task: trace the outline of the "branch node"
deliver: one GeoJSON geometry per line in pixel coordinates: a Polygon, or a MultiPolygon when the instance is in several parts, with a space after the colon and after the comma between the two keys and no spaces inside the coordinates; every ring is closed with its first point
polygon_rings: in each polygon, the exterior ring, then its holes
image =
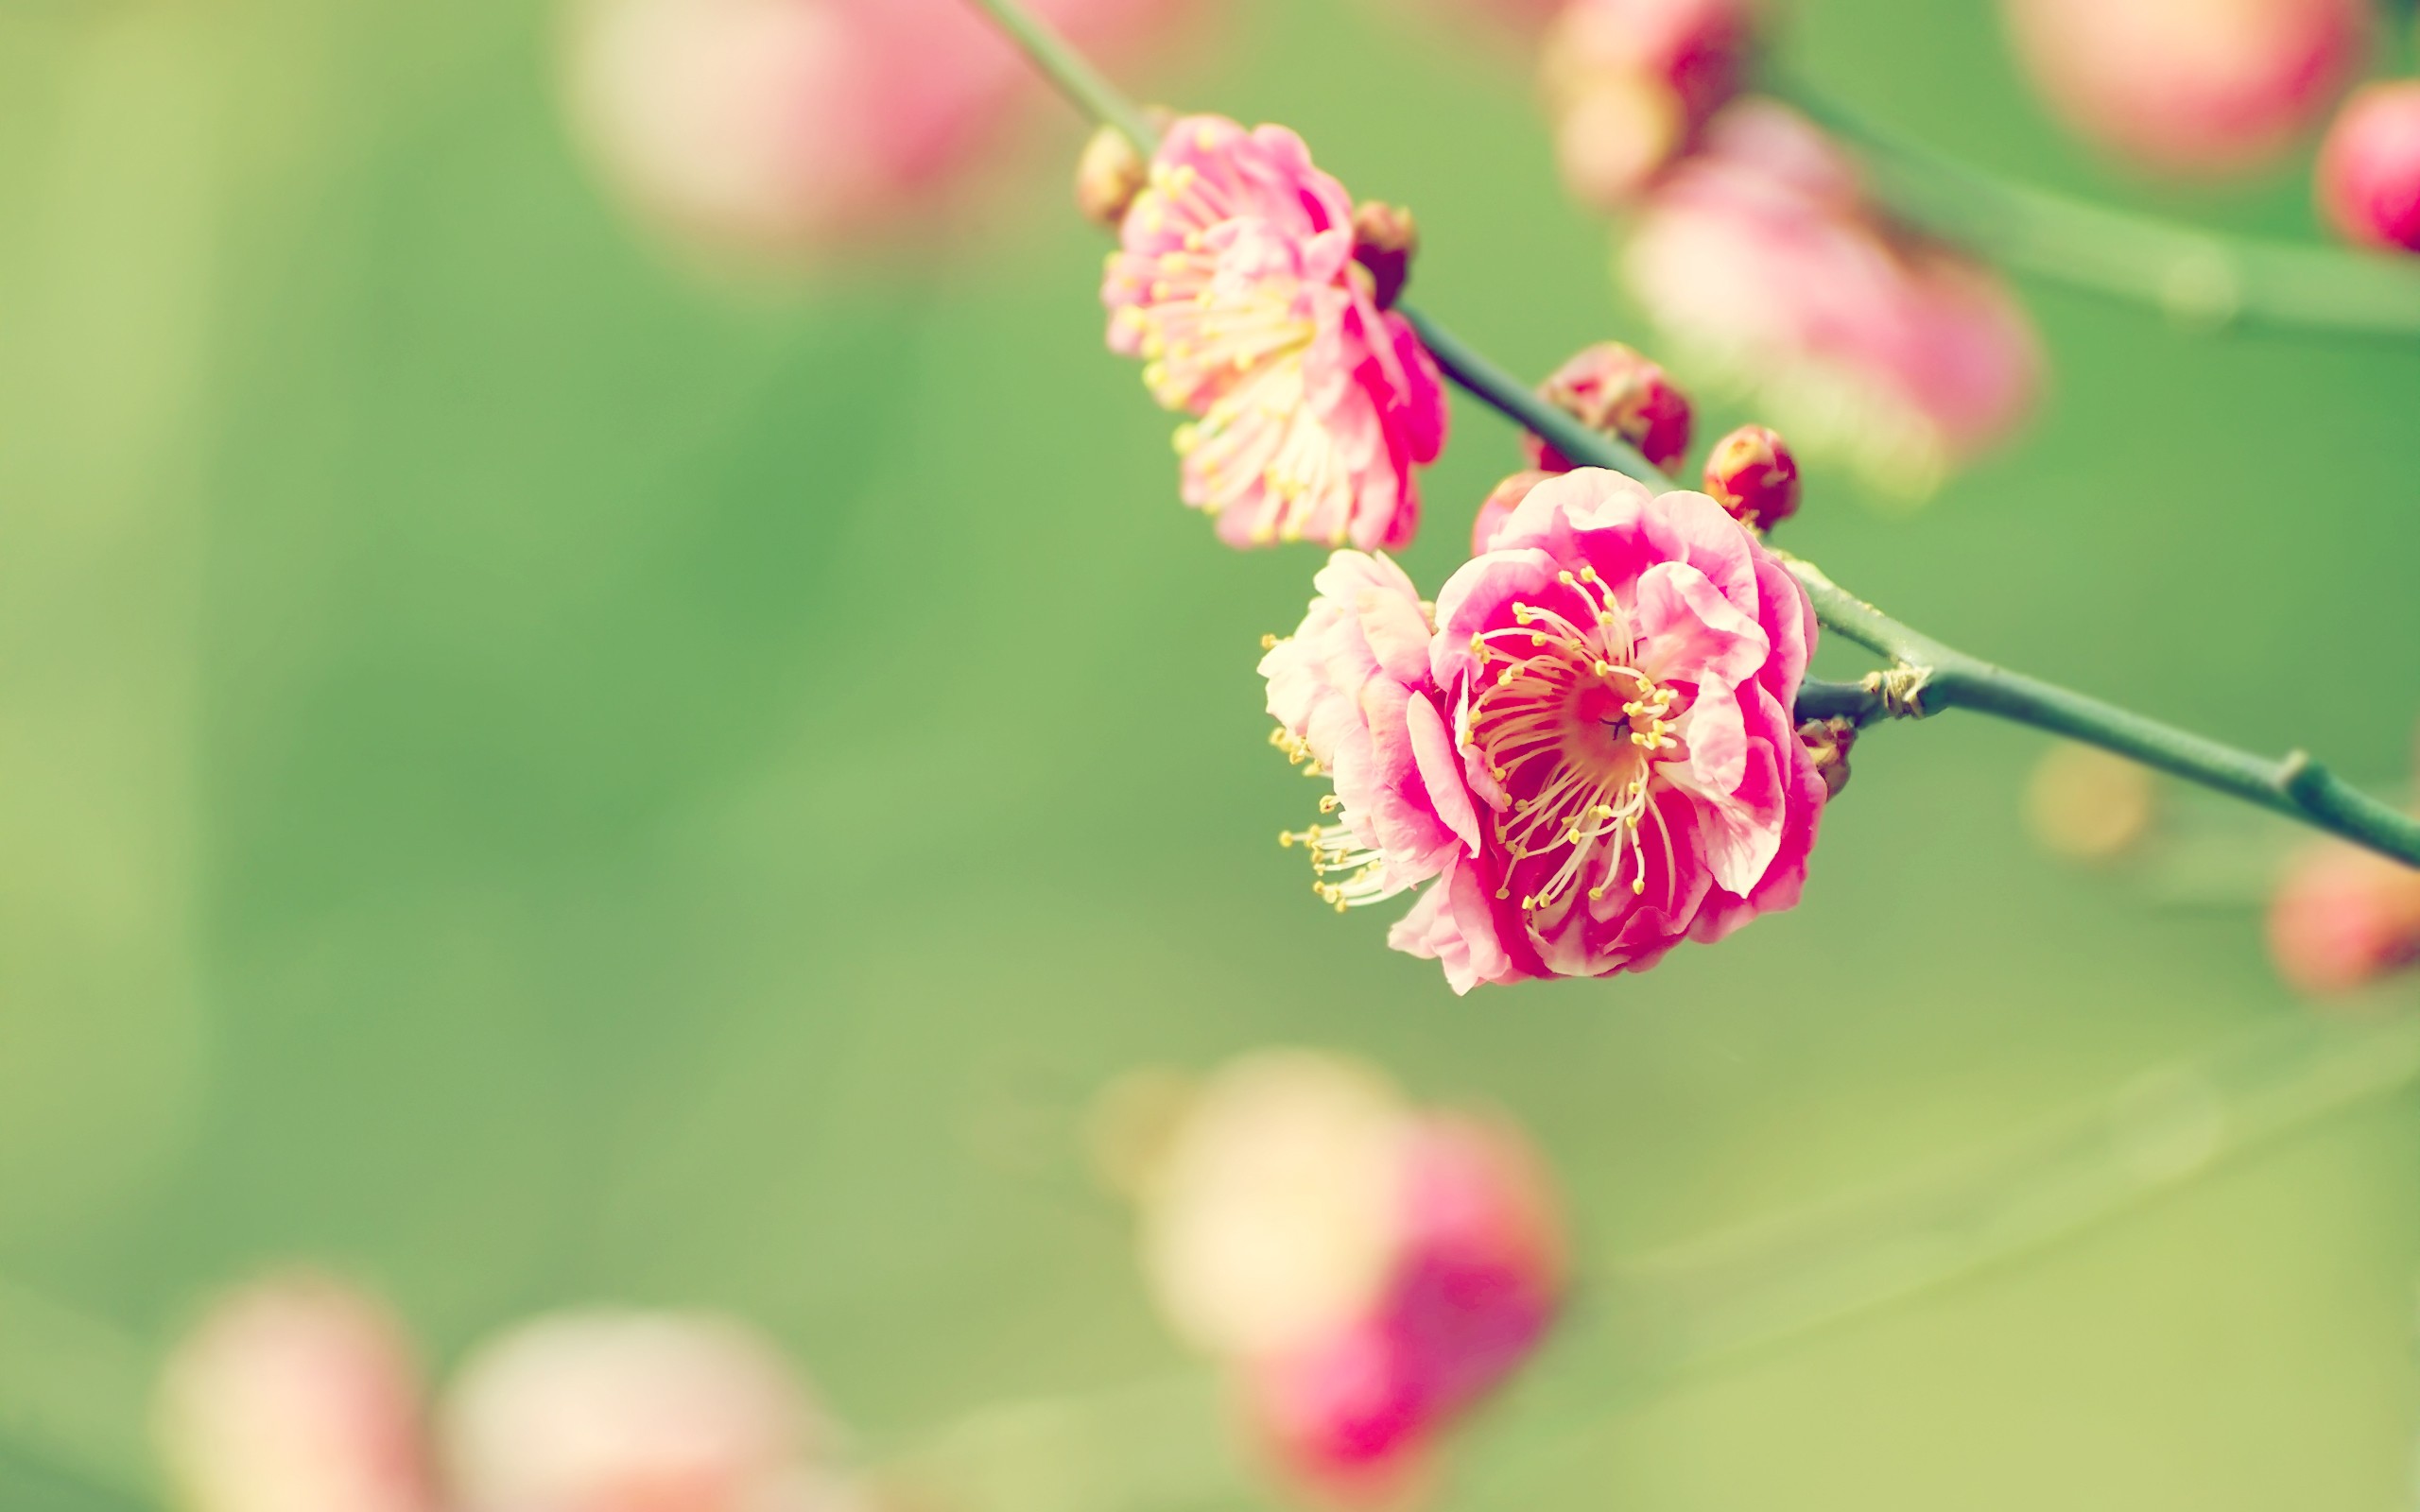
{"type": "Polygon", "coordinates": [[[1923,718],[1927,713],[1921,699],[1934,674],[1932,667],[1903,664],[1868,674],[1860,685],[1868,692],[1879,697],[1885,715],[1892,718],[1923,718]]]}

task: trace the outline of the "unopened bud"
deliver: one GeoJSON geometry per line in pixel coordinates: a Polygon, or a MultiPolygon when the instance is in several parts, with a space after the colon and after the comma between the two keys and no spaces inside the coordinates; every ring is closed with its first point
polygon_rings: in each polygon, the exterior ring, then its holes
{"type": "Polygon", "coordinates": [[[1482,505],[1474,523],[1472,541],[1473,556],[1480,555],[1492,549],[1495,538],[1504,524],[1532,490],[1555,474],[1541,471],[1528,471],[1513,474],[1498,484],[1482,505]]]}
{"type": "Polygon", "coordinates": [[[1149,165],[1142,153],[1122,130],[1106,125],[1096,131],[1080,157],[1075,182],[1075,200],[1086,219],[1114,231],[1121,225],[1128,210],[1148,182],[1149,165]]]}
{"type": "Polygon", "coordinates": [[[1715,444],[1704,468],[1705,491],[1743,524],[1759,530],[1770,529],[1797,512],[1801,490],[1798,467],[1789,446],[1777,433],[1764,425],[1742,425],[1715,444]]]}
{"type": "MultiPolygon", "coordinates": [[[[1687,453],[1692,422],[1691,405],[1658,365],[1621,342],[1602,342],[1587,348],[1568,361],[1539,388],[1540,396],[1594,429],[1615,436],[1637,449],[1655,468],[1668,470],[1687,453]]],[[[1579,465],[1543,438],[1530,434],[1523,441],[1534,466],[1549,472],[1570,472],[1579,465]]]]}
{"type": "Polygon", "coordinates": [[[1856,724],[1844,717],[1807,721],[1799,727],[1797,736],[1809,752],[1815,770],[1824,782],[1828,797],[1837,797],[1848,783],[1851,775],[1850,757],[1858,733],[1856,724]]]}
{"type": "Polygon", "coordinates": [[[2352,95],[2330,129],[2318,162],[2315,185],[2321,210],[2340,232],[2358,244],[2420,252],[2420,79],[2370,85],[2352,95]]]}
{"type": "Polygon", "coordinates": [[[1408,282],[1411,260],[1418,250],[1419,234],[1416,222],[1410,211],[1379,201],[1365,201],[1356,208],[1353,224],[1356,240],[1355,257],[1372,277],[1374,300],[1381,309],[1392,307],[1408,282]]]}

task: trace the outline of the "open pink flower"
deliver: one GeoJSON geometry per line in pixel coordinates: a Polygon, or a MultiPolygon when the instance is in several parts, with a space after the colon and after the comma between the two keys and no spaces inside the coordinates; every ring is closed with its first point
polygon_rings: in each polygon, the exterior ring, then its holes
{"type": "Polygon", "coordinates": [[[1817,630],[1797,581],[1712,498],[1685,491],[1653,496],[1633,479],[1586,469],[1536,484],[1444,589],[1426,621],[1409,582],[1386,563],[1339,553],[1300,631],[1263,660],[1281,745],[1335,777],[1338,823],[1306,832],[1323,897],[1341,907],[1374,902],[1436,877],[1389,938],[1395,949],[1440,960],[1458,992],[1483,983],[1647,969],[1683,939],[1712,940],[1798,901],[1826,790],[1791,713],[1817,630]],[[1408,652],[1416,624],[1434,623],[1425,674],[1408,652]]]}
{"type": "Polygon", "coordinates": [[[1353,204],[1339,182],[1315,167],[1300,137],[1276,126],[1248,130],[1223,118],[1195,115],[1171,125],[1154,159],[1150,184],[1129,211],[1103,284],[1113,351],[1147,359],[1146,383],[1162,405],[1198,418],[1178,431],[1184,502],[1217,516],[1220,538],[1238,547],[1302,540],[1375,550],[1409,541],[1419,518],[1413,467],[1436,458],[1447,421],[1439,372],[1406,321],[1377,307],[1368,274],[1354,260],[1353,204]]]}
{"type": "MultiPolygon", "coordinates": [[[[1043,99],[1041,86],[1012,48],[963,0],[575,0],[566,70],[575,127],[602,167],[635,208],[683,239],[717,249],[791,259],[892,232],[970,186],[976,169],[992,158],[1023,103],[1043,99]]],[[[1033,0],[1037,10],[1084,46],[1117,51],[1155,35],[1189,9],[1188,0],[1033,0]]]]}
{"type": "Polygon", "coordinates": [[[1709,127],[1703,150],[1678,166],[1651,192],[1622,258],[1626,283],[1692,370],[1754,396],[1802,452],[1840,455],[1878,486],[1910,498],[1925,497],[1950,469],[2005,437],[2031,408],[2043,368],[2031,321],[2002,282],[1979,264],[1890,224],[1870,205],[1855,164],[1805,118],[1772,101],[1750,100],[1729,108],[1709,127]]]}
{"type": "Polygon", "coordinates": [[[1353,1062],[1302,1051],[1247,1057],[1211,1078],[1176,1131],[1146,1199],[1147,1261],[1160,1300],[1180,1331],[1233,1369],[1246,1415],[1290,1480],[1333,1501],[1387,1501],[1424,1475],[1439,1435],[1528,1359],[1551,1325],[1561,1300],[1565,1265],[1557,1203],[1539,1160],[1518,1131],[1497,1121],[1411,1106],[1384,1075],[1353,1062]]]}
{"type": "Polygon", "coordinates": [[[2257,168],[2274,159],[2321,116],[2360,65],[2367,43],[2370,8],[2363,0],[2003,0],[2009,28],[2032,78],[2061,117],[2083,135],[2148,167],[2190,175],[2224,174],[2257,168]]]}

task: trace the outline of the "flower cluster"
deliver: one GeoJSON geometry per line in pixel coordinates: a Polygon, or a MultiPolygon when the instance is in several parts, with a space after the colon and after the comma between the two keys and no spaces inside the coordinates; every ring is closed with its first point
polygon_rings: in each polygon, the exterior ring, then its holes
{"type": "Polygon", "coordinates": [[[1497,1120],[1412,1106],[1376,1071],[1331,1056],[1282,1051],[1243,1058],[1211,1078],[1192,1101],[1148,1178],[1143,1194],[1147,1268],[1163,1309],[1181,1334],[1231,1369],[1253,1431],[1294,1483],[1334,1501],[1393,1501],[1424,1480],[1438,1436],[1528,1358],[1552,1324],[1563,1295],[1563,1246],[1554,1199],[1538,1160],[1517,1131],[1497,1120]]]}
{"type": "Polygon", "coordinates": [[[1683,939],[1718,940],[1758,915],[1797,902],[1826,790],[1791,715],[1816,631],[1804,591],[1749,530],[1703,493],[1651,491],[1620,474],[1585,469],[1536,483],[1428,607],[1392,562],[1340,552],[1314,581],[1321,593],[1296,634],[1271,644],[1261,665],[1281,748],[1334,782],[1322,822],[1287,837],[1308,850],[1321,896],[1341,909],[1428,885],[1390,937],[1396,949],[1440,960],[1454,988],[1550,976],[1596,976],[1650,967],[1683,939]]]}
{"type": "Polygon", "coordinates": [[[326,1280],[299,1276],[257,1284],[222,1301],[174,1353],[163,1376],[158,1420],[164,1460],[182,1504],[199,1512],[866,1512],[862,1494],[830,1467],[830,1429],[779,1354],[737,1324],[709,1316],[610,1313],[558,1314],[511,1332],[475,1354],[443,1400],[433,1434],[424,1422],[420,1382],[401,1329],[372,1299],[326,1280]]]}
{"type": "Polygon", "coordinates": [[[1379,307],[1377,283],[1357,255],[1355,207],[1339,182],[1315,167],[1300,137],[1278,127],[1249,129],[1217,116],[1191,116],[1170,124],[1150,166],[1147,183],[1126,210],[1103,286],[1113,350],[1146,360],[1145,382],[1161,404],[1193,418],[1177,432],[1184,502],[1216,517],[1220,539],[1239,547],[1300,541],[1382,550],[1408,543],[1418,524],[1419,495],[1412,470],[1438,456],[1447,427],[1441,378],[1431,358],[1403,318],[1379,307]]]}

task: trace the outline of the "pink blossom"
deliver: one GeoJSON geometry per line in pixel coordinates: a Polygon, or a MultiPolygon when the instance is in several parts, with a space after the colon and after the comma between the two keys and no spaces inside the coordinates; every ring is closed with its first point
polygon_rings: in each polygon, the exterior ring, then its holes
{"type": "Polygon", "coordinates": [[[2276,158],[2317,120],[2361,64],[2369,27],[2366,0],[2003,0],[2010,31],[2035,83],[2066,124],[2095,142],[2153,169],[2198,175],[2231,173],[2262,166],[2276,158]]]}
{"type": "Polygon", "coordinates": [[[1494,1121],[1414,1108],[1376,1071],[1335,1057],[1291,1051],[1247,1057],[1212,1077],[1176,1135],[1147,1211],[1152,1279],[1178,1326],[1234,1370],[1246,1413],[1291,1480],[1336,1501],[1385,1500],[1422,1477],[1438,1435],[1522,1364],[1552,1325],[1565,1271],[1556,1202],[1534,1153],[1517,1132],[1494,1121]]]}
{"type": "MultiPolygon", "coordinates": [[[[1026,105],[1045,97],[1030,70],[964,0],[577,0],[567,63],[571,108],[579,132],[618,189],[653,221],[707,249],[793,258],[895,231],[965,191],[1026,105]]],[[[1035,0],[1035,9],[1089,49],[1129,50],[1179,20],[1191,0],[1035,0]]]]}
{"type": "Polygon", "coordinates": [[[416,1372],[400,1331],[374,1303],[324,1279],[297,1277],[259,1284],[221,1301],[176,1351],[164,1373],[157,1422],[168,1476],[193,1512],[434,1512],[437,1505],[422,1453],[416,1372]]]}
{"type": "Polygon", "coordinates": [[[821,1417],[776,1352],[741,1326],[717,1318],[666,1314],[601,1313],[544,1318],[491,1344],[469,1365],[451,1395],[443,1424],[448,1461],[461,1512],[817,1512],[835,1494],[820,1463],[826,1432],[821,1417]]]}
{"type": "Polygon", "coordinates": [[[2001,281],[1976,263],[1890,224],[1869,205],[1856,166],[1816,129],[1785,107],[1758,99],[1733,106],[1710,126],[1703,149],[1680,165],[1651,193],[1622,259],[1628,286],[1692,369],[1755,397],[1803,451],[1841,455],[1875,484],[1914,499],[1929,493],[1948,469],[2006,436],[2030,410],[2042,378],[2038,346],[2029,319],[2001,281]]]}
{"type": "Polygon", "coordinates": [[[2393,973],[2420,966],[2420,870],[2343,842],[2328,841],[2312,846],[2298,857],[2273,900],[2267,924],[2272,954],[2282,977],[2300,991],[2324,996],[2351,992],[2393,973]]]}
{"type": "MultiPolygon", "coordinates": [[[[1621,342],[1595,342],[1570,358],[1539,387],[1541,397],[1591,428],[1627,442],[1657,469],[1669,472],[1687,454],[1694,420],[1692,405],[1660,366],[1621,342]]],[[[1578,464],[1540,436],[1525,433],[1522,442],[1533,467],[1550,472],[1569,472],[1578,464]]]]}
{"type": "Polygon", "coordinates": [[[1558,155],[1566,183],[1582,201],[1611,211],[1624,208],[1664,167],[1689,146],[1713,114],[1737,93],[1754,34],[1753,8],[1748,0],[1568,0],[1547,36],[1542,56],[1542,84],[1555,127],[1558,155]]]}
{"type": "Polygon", "coordinates": [[[1660,494],[1611,472],[1584,469],[1536,484],[1421,619],[1412,586],[1387,563],[1342,552],[1332,561],[1301,629],[1263,660],[1281,744],[1334,776],[1336,824],[1307,831],[1322,895],[1341,908],[1375,902],[1435,877],[1390,936],[1394,948],[1440,961],[1457,992],[1484,982],[1646,970],[1685,938],[1710,941],[1798,901],[1826,790],[1791,713],[1817,631],[1803,590],[1748,530],[1703,493],[1660,494]],[[1417,629],[1432,623],[1425,674],[1409,652],[1417,629]]]}
{"type": "Polygon", "coordinates": [[[1411,538],[1419,516],[1413,467],[1433,460],[1443,445],[1446,421],[1442,382],[1431,359],[1402,318],[1377,308],[1369,276],[1355,260],[1354,206],[1340,183],[1316,168],[1295,134],[1268,125],[1250,131],[1220,117],[1194,116],[1174,123],[1154,158],[1150,183],[1129,211],[1103,284],[1113,351],[1147,359],[1146,383],[1162,405],[1198,418],[1178,431],[1184,502],[1217,516],[1219,537],[1236,547],[1303,540],[1372,550],[1400,546],[1411,538]]]}
{"type": "Polygon", "coordinates": [[[2316,189],[2321,208],[2336,230],[2357,244],[2420,252],[2420,80],[2402,80],[2364,87],[2349,100],[2329,130],[2317,165],[2316,189]]]}

